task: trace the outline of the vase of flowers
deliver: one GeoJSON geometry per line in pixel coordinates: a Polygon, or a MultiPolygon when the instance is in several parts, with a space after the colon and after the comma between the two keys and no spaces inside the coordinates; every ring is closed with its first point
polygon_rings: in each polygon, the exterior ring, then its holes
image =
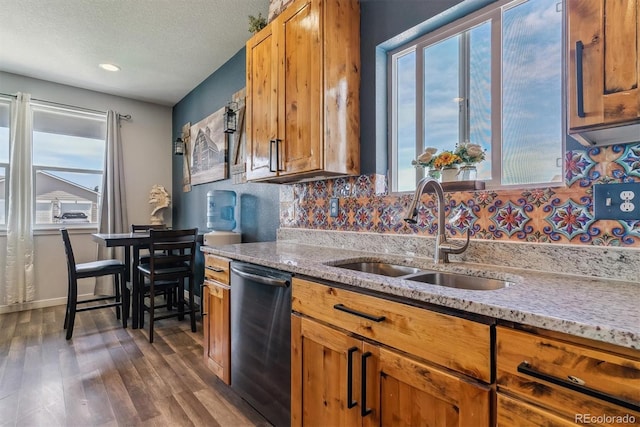
{"type": "Polygon", "coordinates": [[[458,172],[458,166],[461,162],[461,158],[458,155],[451,151],[444,151],[437,155],[434,160],[434,167],[440,170],[441,174],[441,182],[447,182],[456,181],[458,172]]]}
{"type": "Polygon", "coordinates": [[[426,175],[431,177],[435,179],[439,179],[440,175],[439,169],[435,168],[434,163],[436,158],[435,154],[437,151],[437,149],[432,147],[427,147],[423,153],[419,155],[417,159],[412,161],[412,165],[416,167],[421,167],[425,169],[426,175]]]}
{"type": "Polygon", "coordinates": [[[462,164],[458,177],[460,181],[476,180],[477,176],[477,169],[476,164],[484,160],[486,153],[479,144],[474,144],[467,141],[463,143],[458,144],[454,152],[460,159],[462,164]]]}

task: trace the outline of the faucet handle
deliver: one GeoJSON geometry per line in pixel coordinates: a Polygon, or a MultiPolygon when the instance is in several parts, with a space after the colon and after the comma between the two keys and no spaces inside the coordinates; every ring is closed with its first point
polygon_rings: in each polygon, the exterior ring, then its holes
{"type": "Polygon", "coordinates": [[[460,254],[464,252],[468,248],[470,241],[470,228],[467,228],[466,238],[466,242],[462,245],[455,244],[451,242],[447,241],[440,243],[439,247],[442,252],[446,254],[460,254]]]}

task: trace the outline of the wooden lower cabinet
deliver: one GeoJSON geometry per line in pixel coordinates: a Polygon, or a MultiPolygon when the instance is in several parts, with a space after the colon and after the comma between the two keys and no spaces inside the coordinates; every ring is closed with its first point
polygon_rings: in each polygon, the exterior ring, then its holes
{"type": "Polygon", "coordinates": [[[422,362],[411,357],[350,335],[340,330],[294,314],[292,318],[292,426],[417,426],[458,426],[481,427],[490,425],[490,407],[491,391],[489,387],[422,362]]]}
{"type": "Polygon", "coordinates": [[[204,306],[203,314],[204,336],[204,357],[208,367],[222,380],[227,384],[230,384],[230,295],[230,290],[229,286],[208,280],[205,280],[203,291],[204,306]]]}
{"type": "Polygon", "coordinates": [[[498,325],[496,329],[496,380],[498,396],[497,414],[498,426],[553,426],[586,425],[611,426],[620,425],[640,425],[640,373],[640,351],[617,349],[595,342],[588,342],[556,333],[550,336],[542,331],[528,332],[498,325]]]}

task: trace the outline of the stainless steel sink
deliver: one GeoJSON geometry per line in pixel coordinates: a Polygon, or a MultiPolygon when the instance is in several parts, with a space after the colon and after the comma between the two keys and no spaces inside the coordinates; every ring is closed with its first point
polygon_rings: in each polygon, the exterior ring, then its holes
{"type": "Polygon", "coordinates": [[[412,267],[387,263],[381,262],[353,262],[344,264],[336,265],[334,266],[351,270],[390,277],[399,277],[417,273],[421,271],[420,269],[412,267]]]}
{"type": "Polygon", "coordinates": [[[407,280],[453,288],[472,290],[492,290],[501,289],[509,286],[510,282],[502,280],[480,277],[452,273],[440,272],[426,272],[421,274],[417,274],[404,278],[407,280]]]}

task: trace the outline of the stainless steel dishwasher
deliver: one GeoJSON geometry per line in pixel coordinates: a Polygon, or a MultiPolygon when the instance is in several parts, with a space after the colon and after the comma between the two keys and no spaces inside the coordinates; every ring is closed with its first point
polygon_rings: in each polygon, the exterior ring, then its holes
{"type": "Polygon", "coordinates": [[[290,426],[290,382],[291,278],[290,274],[260,266],[233,261],[231,265],[231,387],[248,402],[270,422],[276,426],[290,426]]]}

